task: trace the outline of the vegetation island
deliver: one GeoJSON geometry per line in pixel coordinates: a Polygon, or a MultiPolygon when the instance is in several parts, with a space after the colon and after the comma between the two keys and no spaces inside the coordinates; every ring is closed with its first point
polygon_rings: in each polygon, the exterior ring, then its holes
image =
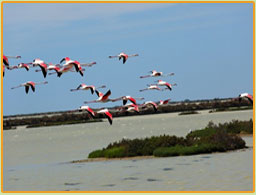
{"type": "MultiPolygon", "coordinates": [[[[219,152],[223,152],[240,149],[247,148],[245,142],[240,135],[248,134],[252,135],[253,131],[253,120],[251,119],[248,121],[242,121],[234,120],[230,122],[217,125],[211,122],[203,129],[191,131],[184,137],[179,137],[172,135],[167,135],[153,136],[148,138],[138,139],[123,139],[117,142],[111,143],[105,148],[91,152],[88,157],[89,159],[94,158],[118,158],[131,157],[144,156],[165,157],[176,156],[191,155],[207,153],[219,152]]],[[[73,162],[85,162],[82,160],[78,161],[73,162]]]]}

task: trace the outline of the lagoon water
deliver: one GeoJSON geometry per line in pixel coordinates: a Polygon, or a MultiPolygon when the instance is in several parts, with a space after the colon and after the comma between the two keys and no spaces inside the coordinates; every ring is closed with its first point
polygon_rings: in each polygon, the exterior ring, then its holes
{"type": "Polygon", "coordinates": [[[16,130],[3,131],[3,190],[6,191],[253,191],[253,140],[252,136],[242,137],[246,141],[246,145],[250,148],[231,152],[188,156],[161,158],[117,160],[77,163],[70,163],[70,161],[85,159],[91,151],[105,147],[111,142],[117,141],[123,138],[139,138],[165,134],[181,136],[185,136],[189,131],[205,127],[209,121],[217,123],[230,121],[234,119],[243,120],[247,120],[253,117],[253,110],[241,111],[210,113],[207,111],[200,111],[200,114],[188,115],[180,116],[176,113],[125,117],[121,118],[115,118],[111,127],[107,121],[103,122],[95,123],[59,126],[25,129],[27,128],[21,127],[16,130]]]}

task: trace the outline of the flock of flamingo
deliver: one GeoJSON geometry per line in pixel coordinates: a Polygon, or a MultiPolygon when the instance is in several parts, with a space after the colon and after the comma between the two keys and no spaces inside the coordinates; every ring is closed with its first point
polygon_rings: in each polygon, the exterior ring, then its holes
{"type": "MultiPolygon", "coordinates": [[[[78,72],[82,77],[83,75],[84,67],[90,67],[96,64],[96,62],[86,63],[81,63],[75,60],[71,60],[68,56],[62,59],[59,64],[46,63],[42,60],[37,58],[32,61],[34,62],[24,63],[20,63],[14,66],[10,66],[9,59],[18,59],[22,56],[7,56],[3,55],[3,77],[5,74],[5,67],[9,70],[19,69],[24,68],[29,71],[31,67],[41,67],[34,72],[42,72],[44,78],[46,78],[47,74],[50,75],[57,74],[57,77],[61,77],[62,73],[73,72],[78,72]],[[49,73],[48,71],[54,71],[49,73]]],[[[130,96],[124,96],[113,99],[108,98],[111,94],[111,90],[109,90],[104,94],[97,89],[103,88],[107,87],[104,85],[97,87],[92,85],[80,84],[77,88],[69,90],[72,92],[80,90],[90,90],[92,94],[97,93],[98,99],[91,101],[85,101],[84,104],[96,103],[101,102],[101,103],[121,101],[124,102],[122,106],[118,108],[118,111],[123,112],[130,112],[130,111],[139,113],[140,109],[144,109],[148,107],[153,107],[155,113],[160,105],[168,104],[171,99],[164,100],[160,100],[158,104],[152,101],[147,101],[142,104],[138,105],[136,100],[144,100],[144,98],[142,97],[135,98],[130,96]],[[131,103],[127,104],[128,100],[131,103]]],[[[161,91],[168,90],[172,90],[173,86],[177,86],[176,82],[172,84],[162,80],[157,80],[155,84],[148,84],[146,88],[139,90],[141,92],[148,90],[156,90],[161,91]],[[160,88],[161,86],[166,88],[160,88]]],[[[88,105],[84,105],[73,111],[87,111],[90,118],[94,118],[96,114],[104,114],[112,126],[113,120],[112,114],[105,108],[98,110],[100,111],[94,112],[88,105]]],[[[25,92],[28,93],[30,87],[34,93],[35,91],[35,85],[41,85],[48,84],[47,81],[35,83],[37,82],[28,81],[17,86],[10,88],[13,89],[21,87],[25,87],[25,92]]],[[[156,77],[173,76],[174,73],[163,74],[163,72],[159,72],[155,70],[151,70],[148,75],[140,76],[140,78],[156,77]]],[[[125,64],[129,57],[133,57],[140,56],[137,54],[128,55],[122,52],[118,55],[113,56],[109,56],[109,58],[117,58],[125,64]]],[[[238,96],[240,102],[242,98],[247,98],[253,104],[253,96],[247,93],[243,93],[238,96]]]]}

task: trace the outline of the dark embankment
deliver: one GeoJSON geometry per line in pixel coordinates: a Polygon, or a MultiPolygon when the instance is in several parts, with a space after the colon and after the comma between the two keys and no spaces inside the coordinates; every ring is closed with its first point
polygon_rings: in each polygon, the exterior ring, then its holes
{"type": "Polygon", "coordinates": [[[188,155],[217,152],[223,152],[232,150],[241,149],[246,147],[244,140],[237,134],[243,133],[252,134],[253,130],[253,120],[245,121],[241,121],[233,120],[232,122],[220,124],[216,125],[211,122],[203,129],[193,131],[187,134],[185,138],[181,137],[166,135],[157,136],[153,136],[149,138],[139,139],[123,139],[120,141],[109,144],[106,148],[99,150],[94,151],[89,154],[88,158],[119,158],[126,157],[145,156],[149,156],[153,155],[159,157],[186,155],[188,155]]]}
{"type": "Polygon", "coordinates": [[[27,125],[27,128],[37,127],[46,126],[60,125],[71,124],[87,123],[92,122],[102,122],[102,119],[90,119],[87,113],[77,114],[67,114],[66,113],[59,115],[55,115],[48,117],[49,116],[37,117],[30,117],[18,119],[14,119],[4,120],[4,124],[3,126],[4,130],[15,129],[16,126],[27,125]]]}
{"type": "Polygon", "coordinates": [[[228,111],[230,112],[235,111],[247,110],[252,109],[254,108],[251,106],[245,106],[243,107],[233,107],[219,108],[214,109],[209,111],[209,113],[219,112],[223,112],[228,111]]]}
{"type": "MultiPolygon", "coordinates": [[[[157,114],[162,113],[181,112],[181,115],[188,114],[196,114],[198,110],[202,110],[209,109],[213,112],[220,111],[229,111],[249,109],[253,108],[249,101],[243,99],[239,104],[239,101],[233,98],[221,99],[216,98],[212,100],[197,100],[193,101],[187,100],[179,102],[171,102],[167,105],[159,106],[156,114],[152,108],[144,109],[140,109],[140,113],[128,112],[119,113],[117,110],[119,106],[115,107],[109,109],[113,116],[114,117],[119,117],[136,115],[157,114]]],[[[71,124],[93,122],[99,122],[103,116],[97,115],[95,119],[91,120],[86,112],[79,113],[79,112],[62,111],[60,112],[38,113],[34,114],[26,115],[4,116],[3,125],[3,130],[15,129],[16,126],[26,125],[28,127],[34,127],[47,126],[58,125],[71,124]]],[[[93,109],[96,111],[98,109],[93,109]]]]}

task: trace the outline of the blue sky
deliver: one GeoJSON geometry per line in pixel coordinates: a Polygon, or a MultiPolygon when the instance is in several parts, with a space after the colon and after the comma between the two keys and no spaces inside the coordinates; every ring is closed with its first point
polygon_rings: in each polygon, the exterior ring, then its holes
{"type": "MultiPolygon", "coordinates": [[[[197,4],[190,3],[164,4],[133,3],[127,4],[88,4],[84,3],[74,4],[31,4],[6,3],[4,7],[3,20],[3,47],[5,55],[21,55],[21,60],[10,59],[10,65],[16,65],[21,62],[29,62],[38,57],[46,62],[58,63],[64,56],[83,62],[97,61],[97,65],[87,68],[83,78],[77,73],[64,73],[61,78],[51,75],[44,78],[41,73],[36,73],[34,67],[28,72],[23,69],[8,71],[7,69],[3,82],[3,114],[6,115],[56,111],[77,109],[85,101],[97,99],[97,95],[91,95],[89,91],[70,92],[70,88],[75,88],[81,83],[107,86],[102,92],[111,89],[112,93],[111,98],[129,95],[136,97],[143,97],[147,100],[157,101],[170,98],[174,101],[234,97],[243,92],[253,93],[253,5],[246,3],[211,4],[207,3],[197,4]],[[154,69],[165,73],[174,72],[175,76],[162,78],[167,82],[179,84],[171,91],[152,91],[138,92],[153,82],[158,78],[150,78],[140,79],[139,76],[144,75],[154,69]],[[27,81],[41,82],[46,80],[50,83],[46,85],[36,86],[36,93],[25,94],[24,87],[13,90],[9,89],[27,81]],[[118,55],[121,51],[130,54],[138,53],[139,57],[129,58],[125,65],[116,59],[109,59],[108,55],[118,55]]],[[[92,108],[108,107],[121,105],[121,102],[90,104],[92,108]]]]}

